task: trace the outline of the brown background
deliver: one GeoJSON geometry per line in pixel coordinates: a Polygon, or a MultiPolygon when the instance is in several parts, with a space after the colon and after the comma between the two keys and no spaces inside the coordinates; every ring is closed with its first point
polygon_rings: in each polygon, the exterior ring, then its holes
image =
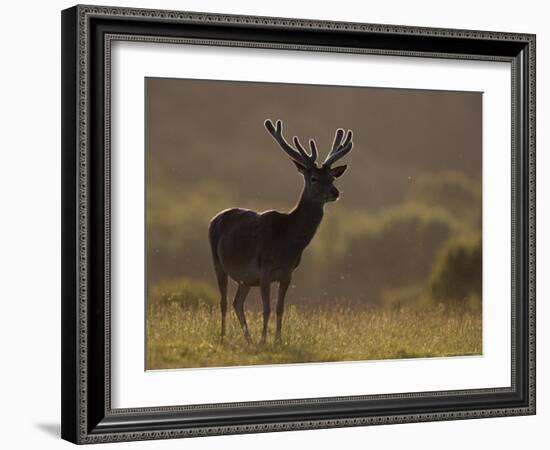
{"type": "MultiPolygon", "coordinates": [[[[482,97],[481,93],[216,81],[165,79],[146,79],[147,237],[147,267],[149,284],[178,277],[200,280],[215,286],[207,239],[208,220],[221,209],[237,206],[260,210],[272,209],[289,210],[295,203],[302,187],[301,176],[262,126],[266,118],[284,120],[283,132],[289,141],[296,134],[305,145],[309,138],[315,138],[323,160],[332,142],[335,129],[341,127],[354,130],[354,150],[344,159],[350,168],[337,183],[343,194],[337,205],[327,205],[325,219],[294,278],[295,297],[320,297],[340,292],[343,288],[341,280],[356,287],[347,291],[350,296],[371,290],[374,282],[366,275],[383,262],[388,265],[388,270],[398,270],[402,264],[414,265],[418,246],[429,249],[423,269],[411,276],[390,278],[378,291],[420,282],[428,275],[431,261],[445,238],[434,236],[434,242],[418,242],[406,248],[387,249],[392,255],[383,260],[383,248],[377,250],[380,254],[371,260],[340,253],[334,279],[309,273],[321,264],[326,264],[327,249],[315,251],[316,245],[330,246],[329,222],[346,214],[352,221],[355,212],[366,220],[380,218],[389,210],[407,206],[417,182],[450,173],[457,175],[474,186],[480,186],[482,97]]],[[[480,190],[479,197],[470,206],[480,216],[480,190]]],[[[429,208],[444,210],[446,205],[432,203],[429,208]]],[[[364,301],[378,302],[381,295],[376,295],[364,301]]]]}

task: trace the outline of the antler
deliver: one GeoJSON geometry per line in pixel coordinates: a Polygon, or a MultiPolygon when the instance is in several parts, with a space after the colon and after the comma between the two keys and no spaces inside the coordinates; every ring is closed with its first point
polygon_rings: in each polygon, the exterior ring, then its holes
{"type": "Polygon", "coordinates": [[[324,167],[329,167],[335,162],[340,159],[352,150],[353,145],[352,138],[353,134],[351,130],[348,130],[345,141],[342,144],[342,140],[344,135],[344,129],[339,128],[336,132],[332,148],[328,155],[323,164],[324,167]]]}
{"type": "Polygon", "coordinates": [[[295,148],[290,145],[284,138],[282,135],[282,121],[277,119],[275,127],[270,119],[267,119],[264,123],[266,129],[290,158],[297,163],[307,168],[314,166],[318,155],[317,149],[314,141],[310,139],[311,154],[307,153],[300,143],[297,136],[292,137],[295,145],[295,148]]]}

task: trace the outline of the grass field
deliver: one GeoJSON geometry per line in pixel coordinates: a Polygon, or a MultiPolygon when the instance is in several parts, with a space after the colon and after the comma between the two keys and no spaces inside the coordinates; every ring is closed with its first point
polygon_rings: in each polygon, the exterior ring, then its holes
{"type": "Polygon", "coordinates": [[[275,315],[271,317],[268,343],[263,346],[257,343],[260,337],[262,320],[260,312],[247,311],[247,319],[252,336],[256,343],[250,346],[246,345],[237,319],[231,307],[228,312],[227,335],[223,345],[219,340],[220,316],[219,309],[211,305],[200,304],[190,308],[174,303],[151,302],[148,309],[147,322],[147,369],[160,369],[316,362],[393,359],[404,358],[479,355],[482,351],[482,323],[480,309],[435,306],[430,308],[397,310],[370,307],[362,309],[339,307],[300,310],[292,305],[287,306],[283,323],[283,340],[281,344],[274,343],[275,315]]]}

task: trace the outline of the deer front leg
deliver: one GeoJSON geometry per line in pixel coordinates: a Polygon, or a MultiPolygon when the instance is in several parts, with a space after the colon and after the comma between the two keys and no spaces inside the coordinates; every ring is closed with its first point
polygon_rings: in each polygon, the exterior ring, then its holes
{"type": "Polygon", "coordinates": [[[233,304],[234,308],[242,329],[246,340],[248,344],[252,344],[252,340],[248,328],[244,311],[244,302],[249,291],[250,287],[241,283],[239,283],[238,287],[233,304]]]}
{"type": "Polygon", "coordinates": [[[263,328],[261,342],[262,345],[265,344],[267,339],[268,325],[270,313],[270,289],[271,285],[269,279],[264,278],[261,282],[261,293],[263,308],[263,328]]]}
{"type": "Polygon", "coordinates": [[[290,275],[282,279],[279,284],[278,293],[278,300],[276,310],[277,317],[276,332],[276,342],[280,344],[281,340],[282,320],[284,312],[284,303],[287,290],[289,286],[291,279],[290,275]]]}

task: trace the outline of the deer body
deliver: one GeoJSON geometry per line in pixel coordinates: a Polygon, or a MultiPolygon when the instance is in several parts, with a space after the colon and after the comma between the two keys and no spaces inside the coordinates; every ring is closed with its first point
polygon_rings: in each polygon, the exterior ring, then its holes
{"type": "Polygon", "coordinates": [[[209,236],[214,266],[221,295],[221,340],[224,338],[227,307],[227,282],[229,277],[239,284],[233,304],[247,342],[252,343],[244,312],[244,302],[251,287],[260,286],[263,308],[263,321],[262,342],[266,341],[270,309],[271,283],[278,282],[277,320],[276,337],[280,342],[285,297],[293,272],[299,264],[304,250],[312,240],[323,218],[325,202],[337,200],[339,193],[333,184],[333,180],[345,172],[346,166],[331,168],[332,163],[351,150],[351,131],[342,145],[343,131],[338,129],[330,155],[320,169],[315,164],[317,153],[315,143],[310,141],[311,155],[306,154],[295,136],[294,141],[297,149],[292,148],[282,137],[282,125],[279,120],[275,128],[270,121],[266,121],[266,128],[291,158],[304,178],[304,186],[300,199],[294,208],[288,214],[271,210],[261,213],[239,208],[233,208],[220,212],[210,221],[209,236]]]}
{"type": "Polygon", "coordinates": [[[299,265],[302,253],[313,237],[322,218],[323,214],[322,208],[313,209],[311,218],[304,215],[309,212],[297,208],[289,213],[282,213],[275,211],[269,211],[261,213],[238,208],[223,211],[213,218],[210,227],[211,241],[215,248],[215,254],[221,267],[227,275],[235,281],[244,283],[250,286],[260,286],[261,279],[266,279],[272,282],[279,282],[283,279],[299,265]],[[314,217],[318,219],[312,221],[314,217]]]}

